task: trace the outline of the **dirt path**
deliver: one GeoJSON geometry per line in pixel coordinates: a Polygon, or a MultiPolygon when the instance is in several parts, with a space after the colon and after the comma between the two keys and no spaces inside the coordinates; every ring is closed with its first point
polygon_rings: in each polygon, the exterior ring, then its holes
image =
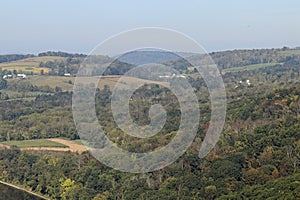
{"type": "MultiPolygon", "coordinates": [[[[61,149],[62,151],[66,151],[77,152],[81,153],[85,151],[87,151],[87,149],[84,145],[75,143],[75,142],[63,139],[57,138],[50,138],[52,139],[48,139],[48,140],[59,143],[63,144],[69,147],[67,148],[54,148],[57,149],[61,149]]],[[[49,147],[44,147],[47,148],[49,147]]]]}
{"type": "Polygon", "coordinates": [[[0,148],[10,149],[9,148],[11,147],[3,144],[0,144],[0,148]]]}
{"type": "Polygon", "coordinates": [[[74,152],[78,152],[80,151],[75,151],[70,148],[56,147],[23,147],[19,149],[23,150],[27,150],[30,151],[28,150],[32,151],[30,150],[37,151],[43,150],[48,151],[56,151],[65,152],[69,151],[74,152]]]}

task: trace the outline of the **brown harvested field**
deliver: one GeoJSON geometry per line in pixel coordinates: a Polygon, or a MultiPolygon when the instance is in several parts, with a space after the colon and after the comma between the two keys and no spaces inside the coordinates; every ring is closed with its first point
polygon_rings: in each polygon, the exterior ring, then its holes
{"type": "MultiPolygon", "coordinates": [[[[124,89],[132,87],[134,83],[143,84],[159,83],[167,87],[170,84],[166,82],[156,82],[154,81],[141,79],[133,77],[123,76],[104,76],[100,78],[98,77],[90,77],[86,78],[86,82],[89,82],[93,78],[98,81],[98,88],[103,89],[105,85],[110,86],[108,87],[112,90],[118,82],[119,80],[120,87],[124,88],[124,89]],[[122,78],[122,80],[119,79],[122,78]]],[[[57,86],[62,88],[62,90],[67,91],[72,91],[73,89],[73,85],[75,81],[75,77],[53,76],[33,76],[35,77],[31,77],[26,80],[27,81],[33,85],[38,86],[51,86],[49,87],[54,88],[57,86]]],[[[85,81],[85,78],[79,78],[80,82],[85,81]]]]}
{"type": "Polygon", "coordinates": [[[63,91],[72,91],[75,78],[73,77],[55,76],[34,76],[29,78],[25,81],[27,81],[33,85],[36,86],[49,86],[54,89],[55,87],[59,87],[62,88],[63,91]]]}
{"type": "Polygon", "coordinates": [[[85,151],[87,151],[87,149],[84,145],[80,144],[77,143],[72,141],[59,138],[50,138],[52,139],[47,139],[54,142],[60,143],[69,147],[65,148],[58,148],[56,149],[61,149],[63,151],[68,151],[81,153],[85,151]]]}
{"type": "Polygon", "coordinates": [[[49,72],[49,68],[40,68],[39,66],[40,62],[55,61],[63,61],[67,59],[63,57],[51,56],[44,56],[42,57],[36,57],[28,58],[20,60],[10,62],[0,63],[0,67],[4,70],[4,69],[14,71],[12,70],[16,70],[26,72],[32,72],[35,74],[40,74],[40,70],[44,70],[45,74],[49,72]]]}
{"type": "MultiPolygon", "coordinates": [[[[30,146],[18,147],[22,150],[33,150],[38,151],[40,150],[55,151],[67,152],[68,151],[81,153],[88,150],[87,149],[84,145],[83,145],[78,142],[76,142],[59,138],[52,138],[50,139],[43,139],[45,140],[49,140],[49,141],[61,144],[62,147],[52,146],[43,146],[43,144],[42,144],[39,146],[30,146]],[[64,146],[66,147],[63,147],[64,146]]],[[[11,148],[11,146],[3,144],[0,143],[0,148],[9,149],[11,148]]],[[[25,141],[27,140],[23,141],[24,142],[27,142],[25,141]]]]}

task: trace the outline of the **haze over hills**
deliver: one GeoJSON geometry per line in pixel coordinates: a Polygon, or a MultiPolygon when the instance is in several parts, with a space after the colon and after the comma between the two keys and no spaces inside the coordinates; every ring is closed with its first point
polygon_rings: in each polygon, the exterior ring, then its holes
{"type": "MultiPolygon", "coordinates": [[[[291,59],[300,55],[300,48],[294,48],[292,49],[285,47],[281,49],[265,49],[243,50],[239,50],[215,52],[209,53],[209,54],[220,70],[224,69],[242,67],[249,65],[264,64],[277,64],[287,59],[291,59]]],[[[47,69],[62,68],[70,68],[64,70],[67,72],[76,73],[75,64],[78,70],[79,64],[88,56],[83,54],[71,54],[63,52],[50,52],[39,53],[38,55],[29,54],[27,55],[0,55],[0,66],[3,69],[14,67],[25,66],[28,68],[33,67],[33,68],[46,66],[47,69]],[[31,61],[37,63],[35,64],[30,63],[31,61]]],[[[105,64],[106,63],[115,63],[117,66],[123,63],[134,65],[141,65],[154,62],[167,64],[168,63],[176,64],[176,62],[185,62],[183,61],[179,61],[189,57],[189,60],[193,60],[193,63],[201,63],[201,59],[203,59],[203,55],[199,55],[192,53],[179,52],[175,53],[158,51],[136,51],[130,52],[118,57],[118,59],[105,56],[101,56],[97,58],[99,63],[105,64]],[[117,62],[122,62],[118,64],[116,64],[117,62]]],[[[188,63],[183,64],[188,66],[188,63]]]]}

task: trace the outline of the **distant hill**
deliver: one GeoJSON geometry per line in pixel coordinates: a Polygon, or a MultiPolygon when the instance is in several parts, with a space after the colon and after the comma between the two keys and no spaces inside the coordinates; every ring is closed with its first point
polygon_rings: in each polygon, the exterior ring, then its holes
{"type": "Polygon", "coordinates": [[[8,55],[0,55],[0,63],[15,61],[20,60],[27,58],[34,57],[34,55],[32,54],[23,55],[15,54],[10,54],[8,55]]]}
{"type": "MultiPolygon", "coordinates": [[[[142,51],[133,51],[115,58],[113,58],[106,56],[96,56],[88,57],[91,62],[105,66],[109,65],[107,70],[104,73],[104,75],[122,75],[129,70],[136,66],[152,63],[159,63],[171,66],[182,73],[188,73],[193,71],[187,70],[192,66],[186,59],[186,58],[194,64],[200,66],[204,61],[207,62],[208,55],[201,55],[192,53],[178,52],[174,53],[170,52],[149,50],[144,50],[142,51]]],[[[43,73],[51,75],[64,75],[65,73],[76,74],[81,64],[87,56],[85,54],[48,51],[49,52],[43,52],[36,55],[29,54],[25,55],[0,55],[0,68],[11,72],[16,69],[19,72],[30,74],[38,74],[43,73]]],[[[300,58],[300,52],[299,48],[290,49],[290,48],[285,47],[280,49],[265,49],[243,50],[238,50],[215,52],[210,53],[209,55],[221,71],[227,72],[257,69],[263,67],[276,66],[285,63],[297,62],[300,58]]],[[[100,75],[100,70],[96,68],[93,73],[96,75],[100,75]]]]}
{"type": "Polygon", "coordinates": [[[176,54],[171,52],[161,51],[156,51],[152,50],[154,51],[134,51],[127,53],[124,54],[117,58],[119,61],[128,63],[134,65],[142,65],[152,63],[162,63],[176,60],[180,58],[181,57],[176,54]]]}

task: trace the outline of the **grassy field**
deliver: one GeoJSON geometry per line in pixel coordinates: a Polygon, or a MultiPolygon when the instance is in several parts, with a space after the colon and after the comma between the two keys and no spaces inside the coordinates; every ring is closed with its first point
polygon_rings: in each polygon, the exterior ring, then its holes
{"type": "Polygon", "coordinates": [[[39,66],[40,62],[55,61],[55,60],[60,61],[62,61],[66,59],[66,58],[61,57],[49,56],[45,56],[41,57],[37,57],[29,58],[21,60],[11,62],[7,63],[0,63],[0,68],[12,71],[15,70],[19,71],[23,71],[24,73],[28,73],[32,72],[35,74],[40,74],[41,70],[44,70],[45,73],[48,73],[49,69],[47,68],[40,68],[39,66]]]}
{"type": "Polygon", "coordinates": [[[31,147],[62,147],[64,148],[69,147],[63,144],[56,142],[45,139],[39,139],[35,140],[30,140],[16,141],[2,142],[2,144],[9,146],[16,146],[20,148],[31,147]]]}
{"type": "Polygon", "coordinates": [[[81,140],[79,139],[75,140],[71,140],[75,143],[81,145],[83,144],[81,140]]]}
{"type": "Polygon", "coordinates": [[[258,64],[250,65],[239,67],[230,68],[226,69],[223,70],[223,73],[230,72],[242,71],[249,70],[253,70],[266,67],[270,67],[281,63],[265,63],[263,64],[258,64]]]}
{"type": "Polygon", "coordinates": [[[286,51],[281,51],[280,53],[285,56],[298,55],[300,55],[300,50],[288,50],[286,51]]]}
{"type": "MultiPolygon", "coordinates": [[[[53,76],[33,76],[35,77],[31,77],[24,81],[29,81],[32,85],[37,86],[49,86],[52,88],[59,87],[63,89],[65,91],[70,91],[73,89],[73,85],[75,78],[73,77],[54,76],[53,76]]],[[[21,80],[23,81],[25,80],[21,80]]]]}
{"type": "Polygon", "coordinates": [[[49,93],[37,92],[22,92],[14,91],[6,89],[2,89],[4,90],[0,90],[4,93],[8,95],[10,100],[15,99],[16,99],[20,98],[24,100],[26,98],[34,98],[38,95],[47,94],[49,93]]]}
{"type": "MultiPolygon", "coordinates": [[[[55,86],[61,87],[63,91],[70,91],[73,89],[73,85],[75,81],[75,77],[52,76],[51,76],[35,76],[23,81],[29,81],[32,85],[39,86],[45,86],[47,85],[53,88],[57,87],[55,86]]],[[[112,90],[116,84],[119,80],[120,76],[109,76],[107,77],[102,77],[99,82],[98,86],[101,90],[106,85],[108,85],[112,90]]],[[[139,84],[148,83],[157,83],[152,81],[140,79],[133,77],[122,77],[123,81],[120,81],[120,87],[125,87],[123,88],[129,87],[134,83],[141,83],[139,84]]],[[[167,82],[162,84],[167,85],[167,82]]]]}

